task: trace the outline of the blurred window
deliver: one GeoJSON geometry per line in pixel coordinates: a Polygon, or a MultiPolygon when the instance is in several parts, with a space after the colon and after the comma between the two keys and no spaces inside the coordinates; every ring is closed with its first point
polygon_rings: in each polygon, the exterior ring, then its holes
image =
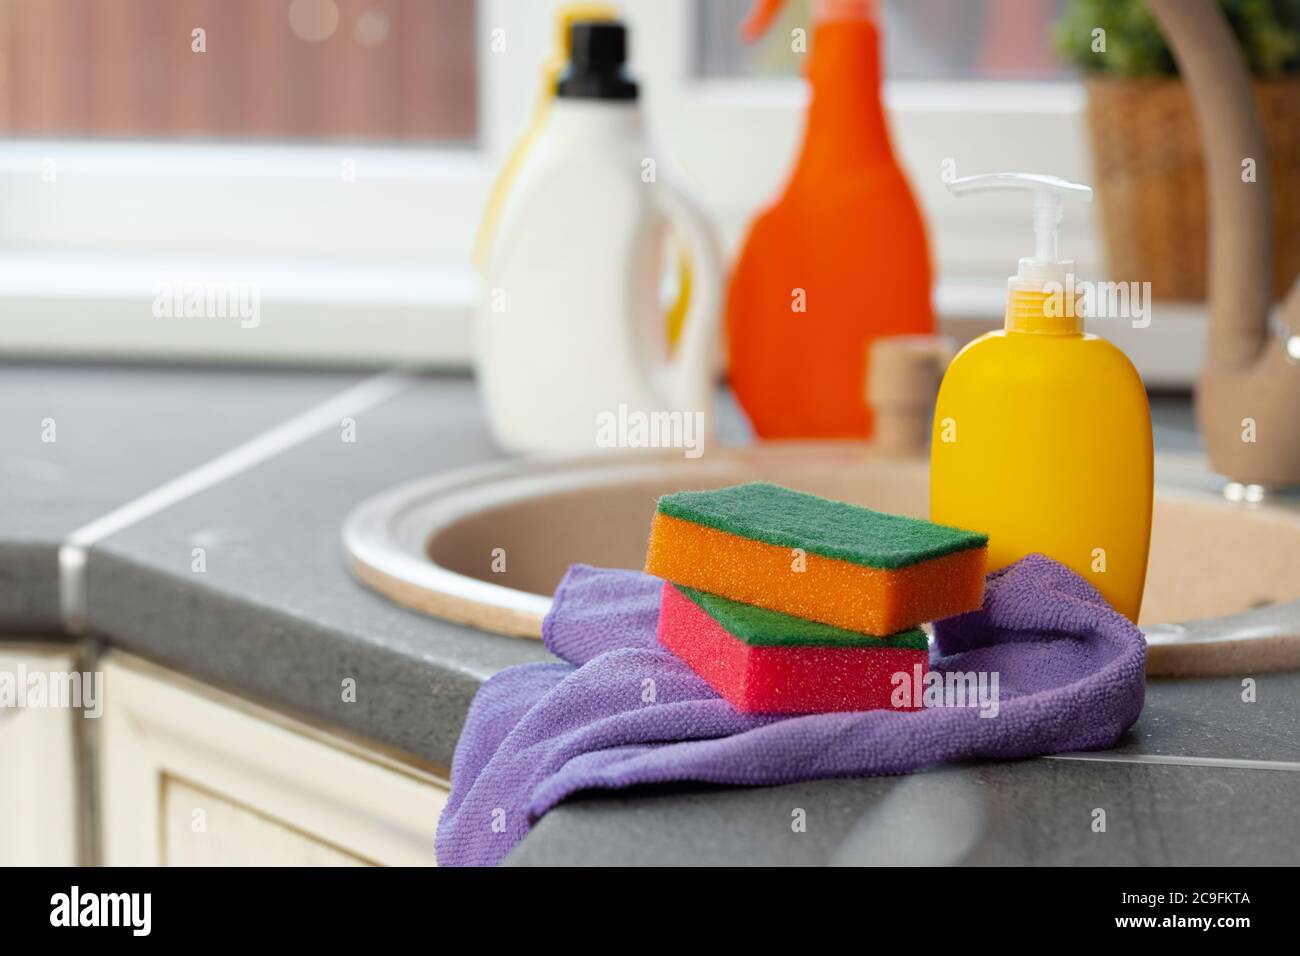
{"type": "MultiPolygon", "coordinates": [[[[185,356],[194,359],[466,362],[472,339],[469,320],[480,288],[470,260],[474,234],[498,169],[533,114],[541,66],[554,47],[554,0],[0,0],[0,202],[0,312],[23,321],[0,322],[0,352],[185,356]],[[151,313],[152,289],[168,277],[195,275],[258,288],[267,318],[255,331],[217,322],[161,323],[151,313]]],[[[1022,167],[1080,179],[1087,177],[1081,87],[1053,56],[1050,32],[1065,0],[880,0],[893,140],[928,219],[940,280],[988,280],[999,312],[1007,270],[1025,250],[1025,213],[1016,203],[952,199],[942,176],[1022,167]]],[[[657,141],[693,184],[728,242],[735,242],[755,211],[781,187],[798,141],[806,91],[794,81],[804,58],[790,49],[790,28],[810,25],[810,0],[792,0],[762,43],[744,45],[736,30],[751,0],[616,0],[631,29],[632,67],[646,92],[646,110],[657,141]]],[[[1075,214],[1062,235],[1081,264],[1090,261],[1089,220],[1075,214]]]]}
{"type": "Polygon", "coordinates": [[[10,136],[143,137],[406,140],[470,143],[477,137],[477,77],[474,0],[0,0],[0,22],[7,47],[0,59],[0,125],[10,136]]]}
{"type": "MultiPolygon", "coordinates": [[[[893,80],[1057,80],[1069,78],[1072,73],[1052,52],[1051,27],[1066,6],[1066,0],[882,0],[886,74],[893,80]]],[[[779,19],[759,42],[748,45],[738,38],[738,27],[752,0],[705,0],[699,3],[698,60],[700,72],[707,77],[785,77],[797,75],[804,58],[790,49],[790,29],[810,24],[811,0],[790,0],[779,19]]]]}

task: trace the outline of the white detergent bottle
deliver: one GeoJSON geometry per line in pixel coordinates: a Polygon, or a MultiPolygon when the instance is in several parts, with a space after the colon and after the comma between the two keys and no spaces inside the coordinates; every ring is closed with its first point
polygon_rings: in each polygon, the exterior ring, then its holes
{"type": "Polygon", "coordinates": [[[679,447],[695,458],[712,432],[713,373],[722,270],[719,246],[703,212],[673,181],[646,137],[636,84],[625,75],[626,29],[619,22],[575,22],[571,28],[572,62],[558,81],[555,100],[509,191],[486,259],[481,303],[476,318],[476,373],[494,436],[506,450],[584,452],[609,447],[679,447]],[[690,263],[689,296],[681,329],[671,346],[660,288],[668,236],[681,244],[690,263]]]}

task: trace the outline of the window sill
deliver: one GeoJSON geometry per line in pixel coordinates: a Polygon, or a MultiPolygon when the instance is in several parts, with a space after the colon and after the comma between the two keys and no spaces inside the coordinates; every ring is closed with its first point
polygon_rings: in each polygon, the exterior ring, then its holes
{"type": "MultiPolygon", "coordinates": [[[[465,368],[472,359],[471,317],[478,295],[478,277],[468,264],[417,262],[381,265],[357,261],[222,259],[94,252],[90,253],[11,253],[0,257],[0,310],[14,318],[0,324],[0,350],[15,356],[362,366],[405,364],[433,368],[465,368]],[[243,319],[234,305],[223,315],[154,315],[160,292],[193,289],[196,282],[258,290],[258,320],[243,319]]],[[[1094,321],[1089,327],[1123,349],[1152,387],[1188,387],[1205,359],[1206,311],[1204,303],[1158,302],[1149,327],[1138,329],[1126,320],[1094,321]]],[[[941,280],[934,296],[943,331],[962,343],[1001,325],[1007,287],[1002,280],[941,280]]]]}
{"type": "Polygon", "coordinates": [[[99,252],[7,253],[0,257],[0,310],[10,318],[0,324],[0,348],[5,354],[44,357],[246,362],[348,366],[405,363],[428,367],[464,366],[471,356],[469,320],[477,293],[477,278],[469,265],[430,265],[426,262],[375,264],[351,261],[161,256],[99,252]],[[192,294],[203,289],[202,302],[192,294]]]}

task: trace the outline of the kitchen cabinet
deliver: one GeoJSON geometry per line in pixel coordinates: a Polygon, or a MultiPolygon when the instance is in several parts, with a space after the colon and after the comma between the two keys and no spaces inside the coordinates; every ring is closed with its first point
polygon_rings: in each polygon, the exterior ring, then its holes
{"type": "Polygon", "coordinates": [[[448,790],[437,774],[349,740],[345,740],[147,662],[114,651],[104,659],[105,709],[99,730],[99,825],[103,864],[111,865],[433,865],[433,833],[448,790]]]}
{"type": "Polygon", "coordinates": [[[0,644],[0,800],[0,865],[74,865],[80,861],[78,801],[78,737],[83,719],[80,710],[61,706],[45,692],[48,688],[64,686],[64,678],[79,671],[79,656],[75,646],[13,642],[0,644]]]}

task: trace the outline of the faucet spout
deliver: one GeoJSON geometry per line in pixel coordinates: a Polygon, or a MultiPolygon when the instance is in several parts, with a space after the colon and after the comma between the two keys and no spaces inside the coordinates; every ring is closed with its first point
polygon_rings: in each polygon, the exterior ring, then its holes
{"type": "MultiPolygon", "coordinates": [[[[1222,11],[1214,0],[1146,0],[1147,6],[1170,45],[1196,109],[1205,161],[1209,204],[1209,338],[1206,364],[1197,383],[1197,413],[1211,468],[1237,482],[1272,487],[1300,484],[1300,420],[1293,411],[1300,403],[1300,365],[1287,355],[1285,337],[1273,334],[1270,323],[1274,266],[1271,175],[1265,140],[1246,65],[1222,11]]],[[[1288,335],[1300,335],[1300,289],[1293,289],[1280,314],[1293,325],[1288,335]]]]}

